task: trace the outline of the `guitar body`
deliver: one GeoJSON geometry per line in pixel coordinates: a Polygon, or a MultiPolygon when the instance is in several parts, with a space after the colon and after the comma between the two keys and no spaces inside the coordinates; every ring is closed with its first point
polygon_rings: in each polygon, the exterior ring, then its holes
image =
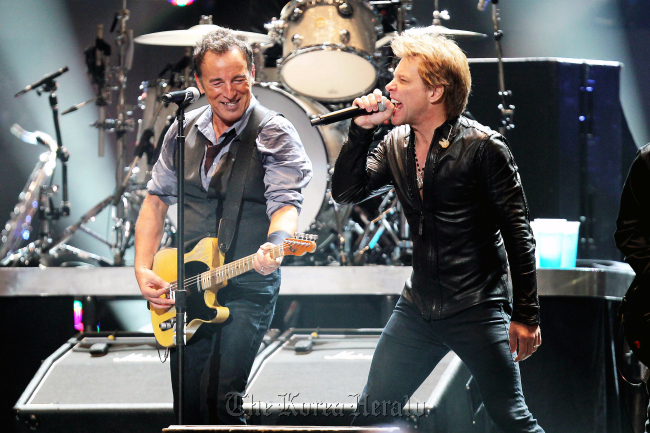
{"type": "MultiPolygon", "coordinates": [[[[217,238],[204,238],[188,253],[184,255],[185,271],[185,281],[183,286],[187,291],[187,313],[186,338],[188,342],[203,323],[221,323],[228,319],[230,313],[228,308],[220,306],[217,301],[217,292],[227,285],[227,280],[254,269],[256,253],[223,265],[224,257],[219,251],[217,238]],[[196,295],[202,291],[203,297],[196,295]]],[[[163,347],[174,347],[176,309],[165,310],[149,307],[155,338],[163,347]]],[[[288,238],[280,245],[272,247],[267,254],[274,259],[287,255],[302,255],[316,250],[315,236],[296,233],[295,238],[288,238]]],[[[152,268],[153,272],[170,284],[171,293],[175,293],[177,274],[177,249],[164,249],[155,254],[152,268]]]]}
{"type": "MultiPolygon", "coordinates": [[[[189,286],[188,306],[187,311],[186,339],[188,342],[201,325],[205,323],[223,323],[229,316],[229,311],[227,307],[220,306],[217,301],[217,294],[220,289],[226,286],[227,282],[213,286],[203,291],[203,300],[197,299],[196,286],[189,286]]],[[[219,251],[217,238],[204,238],[188,253],[184,257],[185,262],[186,282],[191,281],[194,276],[223,265],[224,256],[219,251]]],[[[166,347],[175,347],[174,338],[175,331],[173,326],[168,326],[176,316],[176,311],[174,307],[168,310],[152,308],[150,310],[154,334],[159,344],[166,347]]],[[[177,280],[177,249],[170,249],[159,250],[154,257],[152,269],[154,273],[170,284],[177,280]]]]}

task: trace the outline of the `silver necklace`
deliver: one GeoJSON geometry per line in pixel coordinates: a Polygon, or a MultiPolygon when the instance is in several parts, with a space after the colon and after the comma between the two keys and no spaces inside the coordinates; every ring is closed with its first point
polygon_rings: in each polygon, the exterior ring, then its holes
{"type": "MultiPolygon", "coordinates": [[[[416,138],[414,135],[414,150],[416,166],[416,178],[418,190],[422,190],[424,182],[424,167],[420,167],[419,162],[417,158],[417,152],[415,152],[415,146],[416,138]]],[[[450,127],[450,130],[447,138],[443,138],[438,142],[441,147],[446,149],[450,144],[449,139],[453,128],[450,127]]]]}

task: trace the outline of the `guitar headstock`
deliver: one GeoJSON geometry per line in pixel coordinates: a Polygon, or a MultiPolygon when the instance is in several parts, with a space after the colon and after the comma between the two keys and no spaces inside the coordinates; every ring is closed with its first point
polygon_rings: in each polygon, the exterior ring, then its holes
{"type": "Polygon", "coordinates": [[[290,255],[301,256],[307,253],[313,253],[316,249],[316,241],[318,237],[317,235],[306,234],[302,233],[295,233],[294,237],[285,239],[284,243],[282,244],[284,252],[284,255],[290,255]]]}

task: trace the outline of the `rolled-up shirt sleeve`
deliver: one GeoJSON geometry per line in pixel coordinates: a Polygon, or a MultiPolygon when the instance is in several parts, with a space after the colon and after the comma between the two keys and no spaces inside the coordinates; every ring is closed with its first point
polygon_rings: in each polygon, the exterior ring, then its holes
{"type": "Polygon", "coordinates": [[[300,212],[303,200],[302,189],[306,187],[312,177],[312,165],[296,130],[289,120],[281,116],[275,116],[265,126],[260,133],[257,140],[257,148],[265,170],[265,196],[267,203],[267,214],[270,218],[273,213],[284,206],[290,205],[295,207],[300,212]]]}
{"type": "Polygon", "coordinates": [[[161,151],[159,158],[152,169],[152,177],[147,186],[147,193],[158,196],[164,203],[170,206],[177,203],[177,182],[175,162],[175,156],[177,141],[177,132],[176,121],[167,132],[164,138],[161,151]]]}

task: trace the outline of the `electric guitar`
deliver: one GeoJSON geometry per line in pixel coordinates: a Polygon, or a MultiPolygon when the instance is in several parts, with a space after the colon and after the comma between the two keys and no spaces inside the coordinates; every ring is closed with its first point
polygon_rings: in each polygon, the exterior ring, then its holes
{"type": "MultiPolygon", "coordinates": [[[[203,323],[223,323],[229,316],[229,308],[218,305],[217,292],[227,285],[227,280],[252,270],[256,253],[225,265],[223,264],[224,256],[218,248],[218,238],[204,238],[188,253],[184,255],[186,277],[184,287],[188,294],[188,301],[186,333],[186,341],[190,339],[203,323]],[[189,307],[192,295],[202,292],[204,304],[199,302],[192,302],[193,309],[189,307]]],[[[166,347],[175,347],[175,331],[176,311],[174,307],[168,310],[150,307],[151,318],[155,337],[159,344],[166,347]]],[[[176,282],[177,276],[177,248],[162,249],[155,254],[152,269],[154,273],[170,284],[170,296],[173,298],[178,286],[176,282]]],[[[313,253],[316,248],[316,236],[296,233],[295,237],[286,239],[283,244],[272,247],[269,254],[273,259],[287,255],[301,256],[308,252],[313,253]]]]}

